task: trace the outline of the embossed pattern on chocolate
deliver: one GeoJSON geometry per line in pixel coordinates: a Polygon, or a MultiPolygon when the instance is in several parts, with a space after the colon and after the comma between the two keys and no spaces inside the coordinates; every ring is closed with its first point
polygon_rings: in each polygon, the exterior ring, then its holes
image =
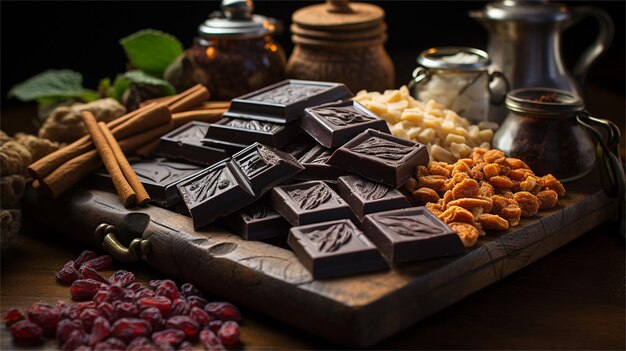
{"type": "Polygon", "coordinates": [[[236,128],[256,131],[271,132],[276,130],[281,126],[271,123],[253,120],[230,119],[225,125],[236,128]]]}
{"type": "Polygon", "coordinates": [[[224,148],[220,147],[204,145],[202,142],[209,127],[208,123],[194,121],[186,124],[161,137],[158,145],[154,152],[157,155],[170,158],[183,160],[208,166],[229,157],[231,153],[224,148]]]}
{"type": "Polygon", "coordinates": [[[315,279],[323,279],[386,269],[389,268],[374,245],[368,239],[350,220],[342,219],[291,228],[289,232],[288,243],[302,263],[313,275],[315,279]]]}
{"type": "Polygon", "coordinates": [[[213,170],[201,178],[197,179],[186,185],[181,187],[189,198],[192,205],[196,203],[205,201],[214,196],[223,192],[230,187],[232,187],[234,181],[230,172],[225,163],[224,165],[213,170]]]}
{"type": "Polygon", "coordinates": [[[296,201],[300,209],[307,210],[314,209],[327,202],[331,199],[332,195],[331,194],[332,190],[327,186],[323,182],[319,184],[307,189],[296,189],[288,192],[289,196],[296,201]]]}
{"type": "Polygon", "coordinates": [[[354,175],[344,176],[338,178],[337,185],[338,191],[340,195],[350,206],[352,210],[361,222],[366,214],[402,208],[410,207],[410,204],[406,197],[398,190],[379,183],[369,181],[354,175]]]}
{"type": "Polygon", "coordinates": [[[289,231],[290,225],[271,207],[261,200],[254,203],[226,217],[227,221],[236,233],[246,240],[262,240],[274,237],[282,236],[286,236],[289,231]]]}
{"type": "Polygon", "coordinates": [[[269,207],[257,203],[253,203],[253,204],[241,210],[244,219],[248,221],[256,219],[260,219],[264,218],[268,215],[269,211],[269,207]]]}
{"type": "Polygon", "coordinates": [[[415,260],[420,260],[462,253],[467,251],[457,234],[437,217],[422,206],[369,214],[365,216],[361,228],[367,237],[372,241],[387,260],[393,262],[403,262],[415,260]]]}
{"type": "Polygon", "coordinates": [[[332,155],[333,151],[320,145],[316,145],[298,159],[299,162],[305,167],[304,171],[295,176],[296,179],[309,180],[324,180],[335,181],[338,177],[346,174],[347,173],[326,163],[332,155]]]}
{"type": "Polygon", "coordinates": [[[373,119],[360,113],[352,107],[329,107],[327,108],[318,108],[312,109],[312,112],[325,119],[332,124],[339,126],[344,126],[366,122],[373,119]]]}
{"type": "Polygon", "coordinates": [[[372,182],[359,180],[355,183],[354,187],[361,196],[367,200],[377,200],[383,198],[388,193],[390,189],[386,186],[379,183],[372,182]]]}
{"type": "Polygon", "coordinates": [[[254,96],[250,97],[249,100],[256,101],[279,104],[286,104],[291,103],[305,99],[325,89],[325,87],[309,85],[295,84],[290,83],[254,96]]]}
{"type": "Polygon", "coordinates": [[[203,125],[197,124],[192,126],[194,128],[186,128],[183,132],[169,136],[174,140],[193,141],[199,141],[203,138],[206,133],[208,129],[208,125],[203,125]]]}
{"type": "Polygon", "coordinates": [[[353,228],[344,222],[341,222],[323,229],[314,230],[308,234],[311,240],[312,241],[318,244],[318,251],[328,253],[336,251],[345,244],[349,242],[353,234],[353,228]]]}
{"type": "Polygon", "coordinates": [[[391,141],[381,139],[379,138],[373,137],[350,149],[355,152],[375,157],[388,161],[397,161],[403,158],[413,150],[413,148],[408,146],[404,146],[391,141]]]}
{"type": "Polygon", "coordinates": [[[234,160],[242,171],[250,178],[265,170],[269,167],[277,164],[280,160],[278,156],[267,148],[259,144],[255,148],[250,148],[248,152],[234,157],[234,160]]]}
{"type": "Polygon", "coordinates": [[[131,166],[141,181],[146,180],[155,183],[163,183],[165,184],[177,181],[191,174],[198,172],[201,168],[201,167],[193,165],[175,162],[169,162],[161,158],[160,161],[147,163],[145,162],[139,162],[131,166]]]}

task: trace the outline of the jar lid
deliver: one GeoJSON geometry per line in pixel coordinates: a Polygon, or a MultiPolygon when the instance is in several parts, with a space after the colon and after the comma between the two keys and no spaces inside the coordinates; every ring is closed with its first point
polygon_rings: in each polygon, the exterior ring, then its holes
{"type": "Polygon", "coordinates": [[[485,18],[498,21],[516,20],[533,22],[556,21],[562,21],[569,18],[570,14],[564,4],[555,2],[549,2],[545,0],[506,0],[502,1],[487,3],[483,9],[484,10],[470,11],[470,17],[477,18],[485,18]]]}
{"type": "Polygon", "coordinates": [[[353,2],[346,0],[327,0],[325,3],[308,6],[295,11],[292,17],[292,22],[303,28],[334,32],[360,30],[370,29],[377,26],[383,21],[385,13],[383,9],[376,5],[367,3],[353,2]]]}
{"type": "Polygon", "coordinates": [[[254,6],[252,0],[222,0],[221,5],[221,11],[214,12],[206,21],[199,26],[198,31],[199,35],[206,37],[212,37],[234,39],[244,39],[264,36],[265,34],[271,34],[276,31],[276,20],[264,16],[252,14],[254,6]]]}
{"type": "Polygon", "coordinates": [[[420,53],[417,59],[418,64],[426,68],[446,70],[465,71],[477,71],[486,70],[491,63],[491,61],[487,53],[478,49],[466,47],[454,47],[437,47],[428,49],[420,53]]]}
{"type": "Polygon", "coordinates": [[[576,94],[563,90],[548,88],[524,88],[511,91],[507,94],[505,103],[508,109],[514,112],[533,114],[537,116],[556,117],[569,117],[568,114],[580,111],[585,108],[583,100],[576,94]]]}

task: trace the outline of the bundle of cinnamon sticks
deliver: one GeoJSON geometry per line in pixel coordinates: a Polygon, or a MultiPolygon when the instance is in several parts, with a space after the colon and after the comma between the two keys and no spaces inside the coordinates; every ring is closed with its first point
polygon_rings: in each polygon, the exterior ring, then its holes
{"type": "MultiPolygon", "coordinates": [[[[104,133],[105,128],[110,131],[110,135],[123,153],[127,155],[138,152],[145,154],[155,147],[160,137],[175,128],[191,121],[213,122],[219,119],[228,108],[229,102],[209,102],[209,91],[203,85],[197,85],[177,95],[150,102],[136,110],[106,124],[102,123],[98,128],[104,133]]],[[[102,166],[102,162],[98,152],[94,147],[93,136],[87,135],[30,165],[28,170],[40,187],[53,197],[57,197],[95,170],[102,166]]]]}

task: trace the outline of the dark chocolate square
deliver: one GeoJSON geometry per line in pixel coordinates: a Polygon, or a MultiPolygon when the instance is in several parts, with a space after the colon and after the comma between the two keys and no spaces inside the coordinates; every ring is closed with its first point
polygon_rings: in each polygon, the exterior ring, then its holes
{"type": "Polygon", "coordinates": [[[369,179],[398,188],[404,184],[413,174],[417,166],[427,164],[429,160],[428,151],[424,145],[390,135],[376,130],[369,129],[354,138],[346,144],[335,151],[332,156],[328,159],[327,163],[333,166],[349,172],[355,173],[369,179]]]}
{"type": "Polygon", "coordinates": [[[338,83],[298,80],[285,80],[239,97],[231,101],[231,105],[224,117],[251,119],[279,123],[285,123],[301,118],[305,108],[328,102],[346,99],[354,96],[343,84],[338,83]]]}
{"type": "Polygon", "coordinates": [[[344,144],[360,133],[370,128],[381,131],[386,133],[390,133],[388,126],[386,121],[381,119],[358,102],[350,100],[325,104],[305,109],[305,114],[300,121],[301,128],[305,131],[320,144],[328,148],[335,148],[344,144]]]}
{"type": "Polygon", "coordinates": [[[154,152],[158,156],[166,157],[174,159],[179,159],[208,166],[227,158],[232,154],[222,147],[209,146],[202,143],[204,137],[209,127],[208,123],[193,121],[180,127],[161,137],[158,145],[154,152]]]}
{"type": "Polygon", "coordinates": [[[378,183],[370,181],[354,175],[339,177],[337,185],[339,195],[349,204],[359,221],[362,221],[366,214],[390,210],[410,207],[411,205],[405,196],[397,189],[378,183]]]}
{"type": "Polygon", "coordinates": [[[262,240],[274,237],[284,236],[288,233],[291,226],[282,216],[271,207],[263,202],[259,201],[240,210],[228,216],[226,219],[233,229],[239,235],[245,240],[262,240]]]}
{"type": "Polygon", "coordinates": [[[351,221],[345,219],[290,228],[288,243],[303,264],[312,274],[315,279],[323,279],[381,270],[388,269],[388,266],[375,247],[351,221]]]}
{"type": "Polygon", "coordinates": [[[411,208],[388,211],[366,215],[361,226],[364,233],[377,247],[384,257],[391,262],[403,262],[417,260],[423,260],[431,258],[452,255],[467,252],[458,235],[443,222],[424,207],[413,207],[411,208]]]}
{"type": "Polygon", "coordinates": [[[304,170],[294,177],[297,179],[306,180],[328,180],[335,181],[340,176],[348,174],[346,172],[327,163],[334,150],[325,148],[320,145],[316,145],[301,157],[299,159],[300,164],[304,166],[304,170]]]}
{"type": "Polygon", "coordinates": [[[307,182],[280,186],[273,189],[270,196],[270,200],[271,204],[291,225],[295,226],[341,219],[345,219],[356,220],[348,204],[333,190],[328,185],[321,181],[307,182]]]}
{"type": "MultiPolygon", "coordinates": [[[[176,188],[177,184],[187,178],[199,173],[205,168],[201,166],[169,160],[164,158],[144,159],[129,159],[133,169],[146,190],[150,196],[151,200],[161,206],[171,208],[177,204],[180,203],[181,199],[176,188]]],[[[94,180],[98,183],[102,184],[102,180],[106,180],[107,185],[112,185],[109,173],[105,170],[99,170],[94,175],[94,180]]]]}
{"type": "Polygon", "coordinates": [[[277,148],[281,148],[297,138],[300,131],[297,124],[293,123],[283,124],[278,124],[262,121],[231,118],[224,118],[219,121],[210,125],[207,130],[205,138],[215,143],[230,145],[248,145],[257,142],[277,148]]]}

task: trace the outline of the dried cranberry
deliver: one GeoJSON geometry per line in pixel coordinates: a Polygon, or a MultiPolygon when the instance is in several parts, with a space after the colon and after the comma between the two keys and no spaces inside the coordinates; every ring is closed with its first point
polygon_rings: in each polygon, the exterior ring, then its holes
{"type": "Polygon", "coordinates": [[[224,348],[221,341],[218,337],[212,330],[204,330],[200,331],[199,337],[200,341],[204,348],[204,350],[210,351],[219,350],[223,350],[224,348]]]}
{"type": "Polygon", "coordinates": [[[100,316],[96,318],[91,329],[91,334],[90,332],[88,343],[93,346],[100,342],[109,337],[110,333],[110,325],[109,321],[105,318],[100,316]]]}
{"type": "Polygon", "coordinates": [[[176,329],[166,329],[161,331],[153,333],[152,336],[152,340],[155,344],[166,343],[173,345],[177,345],[181,343],[185,339],[186,335],[182,330],[176,329]]]}
{"type": "Polygon", "coordinates": [[[202,309],[198,307],[192,307],[189,315],[191,319],[192,319],[197,322],[200,327],[202,327],[207,326],[210,321],[211,321],[211,317],[202,309]]]}
{"type": "Polygon", "coordinates": [[[87,339],[85,332],[77,329],[72,331],[67,338],[67,339],[63,344],[61,348],[64,350],[74,350],[83,344],[85,344],[87,339]]]}
{"type": "Polygon", "coordinates": [[[144,288],[142,284],[139,282],[133,282],[126,286],[127,289],[132,291],[135,292],[136,292],[144,288]]]}
{"type": "Polygon", "coordinates": [[[142,298],[147,298],[156,296],[153,290],[147,289],[146,287],[135,292],[134,300],[138,300],[142,298]]]}
{"type": "Polygon", "coordinates": [[[150,298],[142,298],[138,300],[139,309],[143,309],[151,307],[155,307],[162,311],[167,311],[171,307],[172,303],[170,299],[164,296],[157,296],[150,298]]]}
{"type": "MultiPolygon", "coordinates": [[[[105,340],[105,342],[109,347],[110,348],[106,350],[122,350],[122,351],[126,349],[126,345],[122,340],[112,337],[109,338],[105,340]]],[[[95,351],[96,347],[94,350],[95,351]]]]}
{"type": "Polygon", "coordinates": [[[76,280],[79,276],[77,271],[75,267],[75,261],[68,261],[60,270],[55,273],[55,276],[58,281],[63,284],[70,284],[76,280]]]}
{"type": "Polygon", "coordinates": [[[156,290],[159,285],[164,281],[162,280],[158,280],[154,279],[149,281],[149,285],[150,289],[155,290],[156,290]]]}
{"type": "Polygon", "coordinates": [[[115,272],[114,272],[108,280],[110,284],[119,285],[125,287],[130,284],[134,282],[135,278],[134,274],[130,272],[123,270],[119,270],[115,272]]]}
{"type": "Polygon", "coordinates": [[[88,250],[84,250],[74,261],[74,266],[77,270],[78,269],[86,262],[96,258],[97,257],[97,253],[93,251],[88,250]]]}
{"type": "Polygon", "coordinates": [[[124,318],[128,317],[133,318],[137,317],[139,314],[139,310],[135,304],[128,302],[114,301],[113,306],[114,312],[117,319],[124,318]]]}
{"type": "Polygon", "coordinates": [[[112,303],[112,302],[117,301],[118,301],[124,298],[126,291],[125,289],[119,286],[115,285],[110,285],[104,290],[107,294],[107,295],[104,301],[112,303]]]}
{"type": "Polygon", "coordinates": [[[101,283],[95,280],[89,279],[81,279],[74,281],[70,288],[70,293],[73,300],[79,300],[92,299],[98,291],[100,287],[101,283]]]}
{"type": "Polygon", "coordinates": [[[95,309],[89,308],[81,311],[79,318],[82,322],[84,330],[88,332],[89,331],[90,331],[96,318],[98,317],[98,311],[95,309]]]}
{"type": "Polygon", "coordinates": [[[237,322],[233,321],[225,321],[218,333],[218,335],[224,345],[231,346],[237,344],[239,341],[239,326],[237,322]]]}
{"type": "Polygon", "coordinates": [[[176,285],[172,280],[163,280],[158,286],[155,291],[156,295],[159,296],[163,296],[167,297],[172,301],[176,299],[180,298],[180,294],[176,285]]]}
{"type": "Polygon", "coordinates": [[[204,309],[204,308],[208,302],[204,298],[197,296],[190,296],[186,299],[188,304],[190,307],[198,307],[202,309],[204,309]]]}
{"type": "Polygon", "coordinates": [[[75,330],[83,330],[82,320],[77,319],[73,320],[67,319],[63,319],[58,323],[56,331],[56,337],[61,345],[67,340],[71,332],[75,330]]]}
{"type": "Polygon", "coordinates": [[[178,298],[180,299],[174,299],[170,308],[166,313],[166,316],[169,317],[183,315],[188,315],[190,309],[188,304],[185,300],[178,298]]]}
{"type": "Polygon", "coordinates": [[[235,306],[230,303],[226,302],[210,302],[205,307],[205,311],[211,316],[216,319],[226,321],[230,320],[235,321],[241,321],[241,315],[239,311],[235,306]]]}
{"type": "Polygon", "coordinates": [[[29,320],[34,323],[40,326],[45,331],[50,332],[54,332],[56,329],[60,319],[60,309],[56,308],[49,304],[43,303],[33,303],[27,311],[27,315],[29,320]]]}
{"type": "Polygon", "coordinates": [[[93,351],[91,347],[87,345],[82,345],[78,346],[78,347],[73,350],[75,351],[93,351]]]}
{"type": "Polygon", "coordinates": [[[151,328],[150,324],[146,321],[142,319],[128,318],[121,318],[114,323],[111,331],[113,336],[122,340],[127,341],[139,337],[143,336],[147,336],[151,333],[151,328]]]}
{"type": "Polygon", "coordinates": [[[180,291],[184,297],[196,296],[201,297],[202,295],[201,291],[192,284],[190,283],[185,283],[181,285],[181,287],[180,291]]]}
{"type": "Polygon", "coordinates": [[[107,280],[103,277],[95,270],[92,268],[88,266],[85,265],[79,269],[79,274],[81,279],[90,279],[101,282],[102,283],[109,284],[107,280]]]}
{"type": "Polygon", "coordinates": [[[210,321],[207,327],[209,329],[215,333],[219,333],[218,332],[221,328],[223,324],[223,321],[219,320],[213,320],[211,321],[210,321]]]}
{"type": "Polygon", "coordinates": [[[100,304],[105,301],[108,295],[108,293],[106,290],[100,289],[102,290],[98,290],[94,296],[93,295],[92,301],[99,305],[100,304]]]}
{"type": "Polygon", "coordinates": [[[5,322],[6,326],[10,326],[15,323],[26,318],[25,314],[20,310],[16,308],[13,308],[8,310],[5,314],[3,318],[5,322]]]}
{"type": "Polygon", "coordinates": [[[110,303],[106,302],[103,302],[98,305],[97,309],[99,313],[99,315],[105,318],[110,322],[113,322],[115,319],[115,315],[113,307],[110,303]]]}
{"type": "Polygon", "coordinates": [[[151,326],[153,331],[157,331],[163,329],[165,325],[165,322],[160,311],[154,307],[150,307],[140,312],[139,317],[144,320],[148,322],[151,326]]]}
{"type": "Polygon", "coordinates": [[[37,325],[27,320],[23,320],[15,323],[11,325],[10,330],[14,340],[18,343],[29,344],[34,344],[39,343],[43,341],[42,337],[43,333],[42,329],[37,325]]]}
{"type": "Polygon", "coordinates": [[[190,342],[186,341],[182,343],[178,348],[179,351],[193,351],[193,346],[190,342]]]}
{"type": "Polygon", "coordinates": [[[155,349],[157,351],[175,351],[174,347],[172,345],[165,342],[160,342],[162,343],[154,343],[155,349]]]}
{"type": "Polygon", "coordinates": [[[112,264],[112,257],[108,255],[102,255],[87,261],[82,264],[81,263],[81,267],[86,266],[98,271],[102,270],[108,267],[112,264]]]}
{"type": "Polygon", "coordinates": [[[187,337],[193,336],[197,334],[199,330],[199,326],[197,322],[187,316],[174,316],[167,319],[166,324],[166,328],[172,328],[182,330],[187,337]]]}

